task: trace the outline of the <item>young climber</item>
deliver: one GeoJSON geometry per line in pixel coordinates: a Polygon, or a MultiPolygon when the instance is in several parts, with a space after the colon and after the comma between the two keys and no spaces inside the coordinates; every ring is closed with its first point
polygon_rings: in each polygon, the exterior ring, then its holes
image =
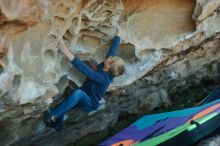
{"type": "Polygon", "coordinates": [[[71,110],[72,108],[79,107],[82,111],[89,112],[95,110],[97,110],[100,104],[99,102],[104,95],[107,89],[112,82],[114,77],[120,76],[124,73],[125,69],[125,64],[123,60],[119,57],[117,57],[117,49],[119,45],[120,41],[120,36],[115,36],[113,40],[112,44],[106,57],[105,61],[97,65],[95,70],[88,66],[78,58],[73,55],[66,47],[63,43],[59,43],[58,47],[61,52],[70,60],[74,67],[75,67],[82,73],[87,77],[86,80],[80,88],[75,90],[59,104],[54,108],[48,110],[44,112],[44,116],[43,120],[47,126],[52,127],[57,131],[61,130],[63,126],[63,122],[64,114],[71,110]]]}

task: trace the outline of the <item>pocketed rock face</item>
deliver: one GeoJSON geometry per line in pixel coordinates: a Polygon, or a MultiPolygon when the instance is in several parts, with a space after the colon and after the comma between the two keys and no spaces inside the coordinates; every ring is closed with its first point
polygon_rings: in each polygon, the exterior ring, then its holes
{"type": "Polygon", "coordinates": [[[100,131],[114,124],[119,116],[128,113],[138,113],[151,110],[164,104],[170,105],[169,93],[175,90],[184,88],[193,84],[199,84],[202,79],[216,80],[219,78],[220,58],[220,0],[207,1],[203,0],[192,1],[188,0],[78,0],[0,0],[0,129],[0,140],[2,145],[66,145],[92,132],[100,131]],[[69,117],[63,130],[58,133],[43,126],[41,119],[41,113],[51,105],[59,101],[65,89],[69,83],[68,79],[72,80],[76,85],[80,86],[84,79],[83,75],[73,68],[65,57],[57,50],[58,40],[62,39],[75,55],[86,61],[97,63],[103,61],[116,31],[115,24],[120,25],[121,44],[119,48],[119,55],[126,61],[126,70],[125,74],[117,78],[109,89],[110,93],[106,95],[107,108],[90,117],[78,111],[73,110],[69,117]]]}
{"type": "Polygon", "coordinates": [[[199,143],[198,146],[218,146],[220,142],[220,136],[219,135],[215,135],[217,136],[214,136],[210,138],[208,138],[199,143]]]}

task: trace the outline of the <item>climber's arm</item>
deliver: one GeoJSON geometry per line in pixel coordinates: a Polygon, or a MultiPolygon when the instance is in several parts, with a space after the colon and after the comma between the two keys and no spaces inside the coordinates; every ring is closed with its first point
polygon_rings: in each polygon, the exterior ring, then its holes
{"type": "Polygon", "coordinates": [[[120,37],[119,36],[115,36],[112,42],[112,44],[110,48],[108,53],[107,54],[106,58],[107,58],[111,56],[117,56],[117,49],[120,43],[120,37]]]}
{"type": "Polygon", "coordinates": [[[58,48],[71,62],[75,57],[73,53],[72,55],[72,52],[65,46],[63,42],[59,42],[58,44],[58,48]]]}
{"type": "Polygon", "coordinates": [[[106,58],[110,57],[111,55],[111,57],[116,56],[117,56],[117,50],[119,46],[120,42],[120,36],[119,38],[120,29],[118,25],[116,27],[116,32],[117,30],[116,35],[113,40],[110,48],[107,54],[106,58]]]}
{"type": "Polygon", "coordinates": [[[65,43],[60,42],[58,45],[58,49],[66,56],[67,56],[67,57],[76,68],[87,77],[99,83],[106,83],[107,81],[105,77],[101,74],[97,72],[96,72],[92,69],[86,64],[78,58],[74,56],[64,44],[65,43]]]}
{"type": "Polygon", "coordinates": [[[98,83],[102,83],[100,84],[104,83],[104,85],[107,81],[108,83],[108,81],[105,76],[102,76],[104,75],[100,73],[95,71],[82,61],[79,58],[75,57],[71,62],[76,68],[88,78],[98,83]]]}

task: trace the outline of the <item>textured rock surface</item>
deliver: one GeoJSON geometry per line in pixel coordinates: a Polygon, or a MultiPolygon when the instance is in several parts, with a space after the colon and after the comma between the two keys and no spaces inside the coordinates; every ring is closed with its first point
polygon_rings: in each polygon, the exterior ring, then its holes
{"type": "Polygon", "coordinates": [[[198,146],[218,146],[220,143],[220,136],[219,135],[215,135],[217,136],[214,136],[210,138],[208,138],[199,143],[198,146]]]}
{"type": "Polygon", "coordinates": [[[193,84],[197,84],[204,79],[218,80],[220,67],[220,0],[200,0],[194,1],[188,0],[78,0],[0,0],[0,126],[1,130],[0,137],[1,144],[6,145],[64,145],[72,142],[89,133],[99,131],[113,125],[117,120],[118,116],[128,113],[138,113],[151,110],[164,104],[170,104],[169,93],[175,90],[184,88],[193,84]],[[121,30],[120,34],[122,41],[119,50],[119,54],[126,62],[126,74],[116,79],[110,89],[110,93],[106,95],[107,108],[90,117],[76,110],[72,111],[63,130],[58,133],[44,127],[41,121],[41,112],[45,110],[51,105],[59,101],[70,79],[79,87],[85,79],[76,69],[72,68],[68,60],[59,53],[56,47],[59,39],[63,39],[72,52],[84,60],[94,63],[99,63],[103,60],[116,30],[115,24],[120,24],[121,30]]]}

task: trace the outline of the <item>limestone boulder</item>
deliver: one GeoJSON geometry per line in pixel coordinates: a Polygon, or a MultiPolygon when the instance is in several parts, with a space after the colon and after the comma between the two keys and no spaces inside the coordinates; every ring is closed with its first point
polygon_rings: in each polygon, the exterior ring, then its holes
{"type": "Polygon", "coordinates": [[[114,124],[120,115],[145,113],[164,105],[168,106],[172,103],[169,96],[172,91],[183,89],[194,84],[198,84],[205,79],[219,81],[220,59],[220,0],[135,0],[11,0],[0,0],[0,129],[0,140],[2,145],[47,145],[62,146],[73,142],[90,133],[103,130],[114,124]],[[42,112],[68,96],[67,92],[64,92],[67,87],[72,90],[82,85],[85,77],[71,65],[68,59],[58,51],[57,45],[59,40],[64,40],[65,44],[73,53],[84,61],[95,64],[103,61],[117,30],[115,29],[119,24],[121,41],[118,51],[120,57],[126,61],[126,71],[122,76],[115,78],[105,97],[107,101],[106,108],[90,116],[77,110],[71,112],[63,130],[58,133],[46,127],[42,121],[42,112]]]}

